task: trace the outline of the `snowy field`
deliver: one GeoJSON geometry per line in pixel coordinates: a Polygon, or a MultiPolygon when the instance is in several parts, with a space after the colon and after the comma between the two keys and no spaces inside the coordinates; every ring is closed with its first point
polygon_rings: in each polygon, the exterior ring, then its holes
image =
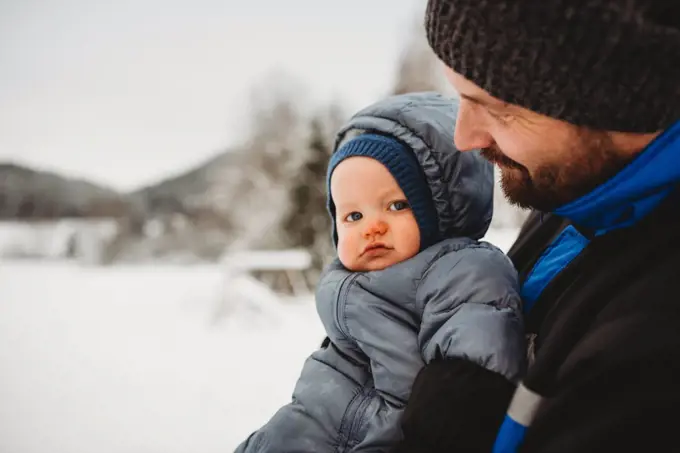
{"type": "MultiPolygon", "coordinates": [[[[303,360],[324,339],[311,297],[292,300],[278,299],[248,277],[225,280],[223,270],[216,266],[145,266],[87,267],[61,262],[38,261],[0,262],[0,453],[206,453],[231,451],[246,435],[266,421],[278,407],[288,401],[303,360]]],[[[488,239],[506,250],[514,238],[515,231],[491,233],[488,239]]]]}

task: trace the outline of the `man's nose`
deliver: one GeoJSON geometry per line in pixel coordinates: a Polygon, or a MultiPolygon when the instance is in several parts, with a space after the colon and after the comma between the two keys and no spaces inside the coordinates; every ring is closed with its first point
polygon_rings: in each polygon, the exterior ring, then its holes
{"type": "Polygon", "coordinates": [[[380,219],[373,221],[367,226],[364,232],[364,238],[368,239],[373,238],[386,234],[388,227],[387,223],[380,219]]]}
{"type": "Polygon", "coordinates": [[[462,100],[456,122],[454,134],[454,143],[457,149],[461,151],[469,151],[487,148],[493,144],[493,137],[486,131],[486,122],[475,110],[475,106],[470,105],[470,101],[462,100]]]}

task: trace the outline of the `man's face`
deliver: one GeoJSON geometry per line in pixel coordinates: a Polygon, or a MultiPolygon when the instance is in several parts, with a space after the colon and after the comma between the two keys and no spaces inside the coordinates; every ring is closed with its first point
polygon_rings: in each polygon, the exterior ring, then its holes
{"type": "Polygon", "coordinates": [[[455,145],[462,151],[481,149],[482,155],[500,168],[502,188],[509,201],[521,207],[550,211],[588,193],[620,171],[644,145],[645,140],[626,141],[626,134],[592,130],[539,114],[515,105],[508,104],[494,97],[467,79],[447,68],[446,77],[460,96],[460,106],[454,136],[455,145]],[[623,141],[628,146],[620,146],[623,141]]]}

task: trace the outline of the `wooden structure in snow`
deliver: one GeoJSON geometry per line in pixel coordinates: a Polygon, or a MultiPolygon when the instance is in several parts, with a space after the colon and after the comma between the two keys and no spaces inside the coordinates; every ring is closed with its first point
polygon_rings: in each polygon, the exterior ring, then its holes
{"type": "Polygon", "coordinates": [[[226,272],[232,277],[236,274],[249,274],[266,284],[274,291],[292,295],[301,295],[310,293],[311,289],[306,274],[311,269],[313,261],[309,251],[302,249],[289,249],[287,250],[248,250],[232,252],[225,254],[222,259],[222,265],[226,272]]]}

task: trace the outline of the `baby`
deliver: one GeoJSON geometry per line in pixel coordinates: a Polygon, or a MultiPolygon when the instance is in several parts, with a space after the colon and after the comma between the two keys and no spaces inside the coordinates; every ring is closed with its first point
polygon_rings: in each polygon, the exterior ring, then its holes
{"type": "MultiPolygon", "coordinates": [[[[290,402],[238,447],[238,452],[305,452],[390,451],[402,437],[400,422],[416,376],[425,363],[441,358],[460,360],[461,370],[478,369],[494,378],[516,384],[525,369],[524,337],[517,276],[510,260],[497,248],[479,240],[488,230],[492,212],[493,167],[476,152],[461,153],[452,145],[457,103],[432,92],[393,96],[359,112],[340,130],[328,168],[328,208],[333,221],[333,236],[337,249],[337,259],[325,269],[316,292],[317,309],[328,336],[322,348],[307,358],[290,402]]],[[[460,394],[481,394],[481,383],[467,375],[460,382],[460,394]]],[[[474,404],[458,408],[462,413],[485,410],[474,404]]]]}

